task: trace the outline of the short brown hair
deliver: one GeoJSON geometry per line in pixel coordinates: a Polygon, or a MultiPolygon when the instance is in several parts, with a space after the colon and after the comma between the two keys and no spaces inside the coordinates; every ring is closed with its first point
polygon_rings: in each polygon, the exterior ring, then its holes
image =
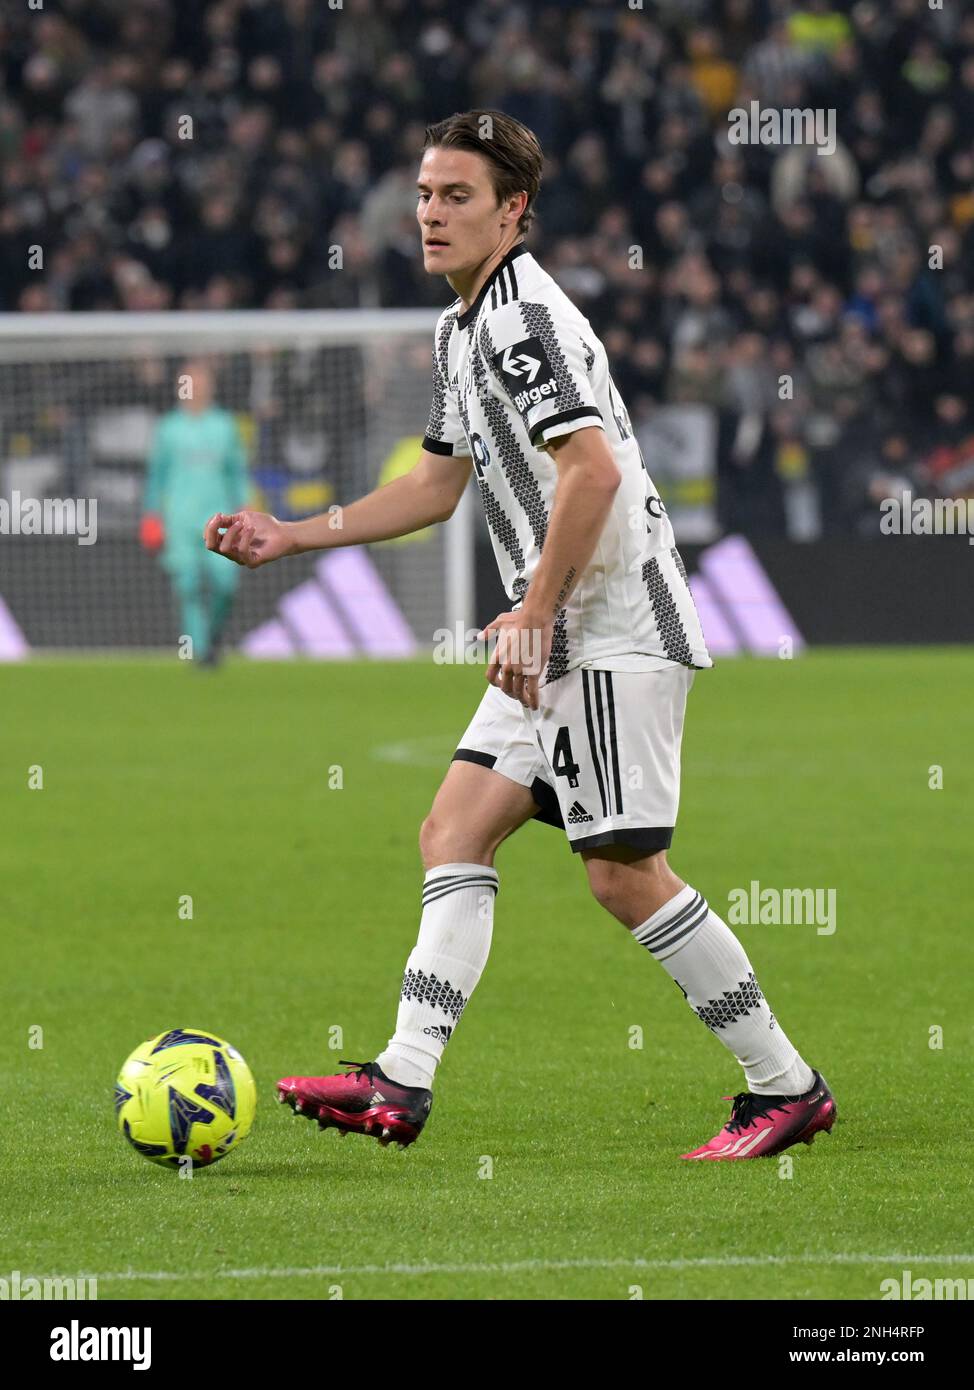
{"type": "Polygon", "coordinates": [[[518,224],[519,232],[528,232],[535,215],[534,204],[540,188],[544,156],[537,138],[529,128],[503,112],[484,109],[475,109],[456,114],[426,128],[424,148],[442,147],[467,150],[481,155],[490,163],[492,183],[499,203],[524,190],[528,196],[528,202],[518,224]]]}

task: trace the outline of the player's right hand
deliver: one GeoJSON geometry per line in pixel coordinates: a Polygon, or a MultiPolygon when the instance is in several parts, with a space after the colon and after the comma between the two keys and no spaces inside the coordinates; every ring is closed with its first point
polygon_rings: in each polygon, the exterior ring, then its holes
{"type": "Polygon", "coordinates": [[[241,565],[251,569],[294,552],[293,542],[286,526],[272,515],[245,509],[232,514],[215,513],[207,523],[203,534],[207,549],[216,552],[241,565]]]}

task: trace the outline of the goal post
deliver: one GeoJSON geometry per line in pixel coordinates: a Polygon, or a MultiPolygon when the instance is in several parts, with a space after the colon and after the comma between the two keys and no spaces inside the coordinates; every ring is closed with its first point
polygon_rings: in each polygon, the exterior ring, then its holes
{"type": "MultiPolygon", "coordinates": [[[[250,505],[292,519],[343,506],[413,467],[427,423],[432,387],[432,349],[436,310],[401,310],[0,314],[0,658],[48,650],[175,649],[180,635],[178,604],[160,558],[138,544],[148,460],[159,421],[178,406],[177,385],[186,363],[204,361],[212,368],[215,405],[232,414],[246,456],[250,505]]],[[[470,628],[474,620],[475,513],[471,485],[451,521],[399,540],[306,555],[240,575],[226,645],[257,656],[378,656],[430,652],[438,629],[470,628]]]]}

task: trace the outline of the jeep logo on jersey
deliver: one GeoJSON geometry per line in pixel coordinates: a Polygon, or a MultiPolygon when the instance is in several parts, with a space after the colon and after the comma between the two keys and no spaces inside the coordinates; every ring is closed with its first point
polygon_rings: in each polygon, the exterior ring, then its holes
{"type": "Polygon", "coordinates": [[[543,345],[538,337],[531,337],[494,354],[493,365],[506,385],[516,408],[521,412],[544,399],[558,394],[559,389],[557,381],[543,345]]]}
{"type": "Polygon", "coordinates": [[[470,436],[470,443],[474,464],[478,479],[483,476],[483,471],[490,462],[490,452],[485,440],[475,432],[470,436]]]}

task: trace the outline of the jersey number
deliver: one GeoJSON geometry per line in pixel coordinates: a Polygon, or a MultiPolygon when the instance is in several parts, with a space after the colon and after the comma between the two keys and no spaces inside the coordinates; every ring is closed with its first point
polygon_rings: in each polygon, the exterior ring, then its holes
{"type": "Polygon", "coordinates": [[[568,726],[561,726],[558,731],[554,745],[552,765],[557,776],[568,776],[570,788],[575,788],[579,786],[579,766],[573,759],[571,747],[569,730],[568,726]]]}

